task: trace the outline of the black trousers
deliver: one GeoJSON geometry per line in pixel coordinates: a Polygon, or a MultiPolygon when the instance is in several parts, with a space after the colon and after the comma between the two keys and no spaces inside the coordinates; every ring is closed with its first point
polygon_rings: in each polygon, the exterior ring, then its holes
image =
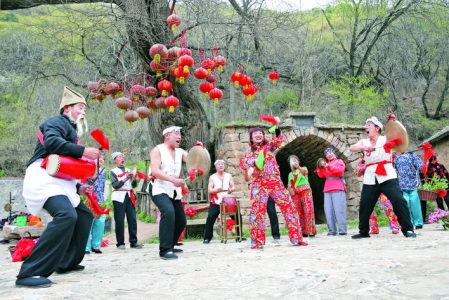
{"type": "Polygon", "coordinates": [[[187,221],[184,209],[181,201],[172,199],[166,194],[152,195],[152,183],[149,186],[149,192],[152,200],[161,213],[161,217],[159,225],[159,239],[160,243],[159,250],[160,250],[159,255],[162,256],[171,251],[178,240],[182,232],[186,226],[187,221]]]}
{"type": "Polygon", "coordinates": [[[360,203],[359,214],[359,231],[362,235],[369,236],[369,232],[370,228],[369,223],[369,219],[380,194],[383,193],[389,199],[393,206],[393,212],[397,215],[398,221],[401,226],[401,230],[405,236],[407,231],[413,231],[413,225],[411,222],[410,212],[407,203],[402,194],[399,184],[399,181],[397,178],[391,179],[379,184],[369,185],[364,184],[363,186],[360,203]]]}
{"type": "Polygon", "coordinates": [[[136,244],[138,240],[137,237],[137,229],[136,210],[131,201],[128,193],[127,192],[123,203],[115,201],[113,201],[114,209],[115,233],[117,242],[116,246],[125,245],[124,236],[124,229],[125,227],[124,220],[126,214],[127,224],[128,222],[129,243],[132,245],[136,244]]]}
{"type": "MultiPolygon", "coordinates": [[[[211,240],[213,236],[213,227],[220,213],[220,205],[213,205],[211,204],[209,208],[208,215],[208,216],[206,220],[205,231],[204,240],[211,240]]],[[[236,231],[237,235],[240,235],[240,230],[236,226],[236,231]]],[[[242,227],[242,217],[240,213],[240,217],[239,223],[242,227]]],[[[235,220],[234,216],[229,216],[232,218],[231,219],[235,220]]]]}
{"type": "Polygon", "coordinates": [[[71,269],[80,264],[84,257],[85,253],[85,249],[93,220],[93,216],[90,210],[81,202],[75,209],[66,195],[58,195],[48,198],[44,207],[53,218],[34,247],[32,252],[28,258],[23,262],[17,278],[24,278],[34,276],[38,276],[49,277],[57,268],[66,269],[71,269]]]}
{"type": "Polygon", "coordinates": [[[449,210],[449,193],[443,198],[438,197],[436,200],[437,206],[437,207],[442,210],[449,210]],[[446,203],[447,209],[444,208],[443,199],[445,203],[446,203]]]}
{"type": "Polygon", "coordinates": [[[267,213],[269,218],[271,229],[271,231],[273,238],[278,237],[280,237],[279,227],[279,223],[277,214],[274,200],[270,197],[269,196],[267,203],[267,213]]]}
{"type": "Polygon", "coordinates": [[[421,208],[422,215],[423,217],[423,221],[426,222],[427,220],[427,201],[420,200],[421,208]]]}

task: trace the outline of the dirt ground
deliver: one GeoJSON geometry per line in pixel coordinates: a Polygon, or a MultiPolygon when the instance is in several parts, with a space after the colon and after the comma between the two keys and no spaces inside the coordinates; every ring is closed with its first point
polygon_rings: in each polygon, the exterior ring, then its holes
{"type": "MultiPolygon", "coordinates": [[[[179,254],[179,259],[172,261],[161,260],[158,255],[158,244],[145,244],[144,249],[130,249],[128,243],[126,250],[115,249],[115,235],[108,236],[111,245],[102,249],[103,253],[86,255],[82,264],[86,267],[84,271],[59,275],[55,274],[49,277],[55,283],[49,288],[39,289],[17,288],[14,284],[21,263],[12,263],[7,245],[0,245],[0,295],[1,299],[154,299],[311,299],[449,299],[448,271],[449,249],[449,233],[437,224],[431,224],[418,231],[417,239],[408,239],[401,235],[394,235],[386,228],[381,228],[380,234],[367,239],[352,240],[350,236],[330,236],[319,234],[313,238],[306,238],[310,245],[306,247],[291,246],[287,236],[282,236],[280,241],[276,242],[269,236],[263,250],[250,250],[249,241],[238,243],[232,240],[225,244],[216,239],[206,245],[199,241],[186,242],[182,247],[184,253],[179,254]]],[[[139,223],[138,237],[141,242],[157,234],[157,225],[139,223]]],[[[357,230],[350,230],[353,235],[357,230]]]]}

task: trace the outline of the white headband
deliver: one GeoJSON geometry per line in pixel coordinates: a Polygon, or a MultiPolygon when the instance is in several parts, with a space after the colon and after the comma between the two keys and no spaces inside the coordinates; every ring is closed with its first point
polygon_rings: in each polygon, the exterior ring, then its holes
{"type": "Polygon", "coordinates": [[[111,157],[114,161],[116,157],[120,155],[123,155],[124,157],[124,154],[120,152],[115,152],[111,154],[111,157]]]}
{"type": "Polygon", "coordinates": [[[219,159],[214,162],[214,166],[216,166],[216,164],[221,162],[221,163],[225,164],[225,161],[220,159],[219,159]]]}
{"type": "Polygon", "coordinates": [[[374,116],[366,120],[366,123],[371,122],[377,126],[381,128],[379,129],[383,129],[383,125],[382,124],[377,118],[377,117],[374,116]]]}
{"type": "Polygon", "coordinates": [[[175,126],[171,126],[163,130],[163,132],[162,133],[164,137],[165,135],[165,134],[175,131],[180,131],[182,127],[175,126]]]}

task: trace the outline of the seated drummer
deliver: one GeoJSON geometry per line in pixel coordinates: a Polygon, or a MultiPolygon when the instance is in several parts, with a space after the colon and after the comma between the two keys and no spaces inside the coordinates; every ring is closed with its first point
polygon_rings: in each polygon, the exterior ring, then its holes
{"type": "MultiPolygon", "coordinates": [[[[210,198],[210,205],[208,215],[206,222],[204,239],[203,244],[209,244],[213,236],[213,227],[215,223],[220,212],[220,205],[224,197],[232,197],[231,193],[233,192],[235,188],[232,176],[228,173],[224,172],[225,168],[225,161],[220,159],[216,160],[214,164],[217,172],[211,175],[209,179],[208,187],[208,191],[210,198]]],[[[237,235],[240,235],[239,227],[236,227],[237,235]]],[[[242,218],[240,214],[239,224],[242,225],[242,218]]],[[[234,220],[234,215],[230,217],[234,220]]],[[[246,238],[242,238],[241,240],[246,240],[246,238]]]]}

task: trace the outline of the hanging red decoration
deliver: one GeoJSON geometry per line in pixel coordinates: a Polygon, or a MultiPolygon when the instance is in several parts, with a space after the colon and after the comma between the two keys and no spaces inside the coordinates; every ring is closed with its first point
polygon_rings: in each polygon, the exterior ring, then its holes
{"type": "Polygon", "coordinates": [[[211,59],[205,59],[202,63],[202,67],[207,70],[207,71],[210,75],[212,71],[216,68],[216,64],[215,60],[211,59]]]}
{"type": "Polygon", "coordinates": [[[242,92],[246,97],[248,101],[252,100],[254,98],[254,94],[258,91],[258,88],[254,85],[250,84],[248,85],[242,89],[242,92]]]}
{"type": "Polygon", "coordinates": [[[114,100],[116,97],[121,97],[123,92],[123,90],[121,89],[119,84],[115,82],[111,82],[106,85],[105,90],[106,95],[110,95],[114,100]]]}
{"type": "Polygon", "coordinates": [[[124,97],[120,97],[122,98],[118,98],[115,102],[115,105],[119,108],[121,109],[122,113],[125,113],[125,111],[132,108],[132,101],[128,98],[124,97]]]}
{"type": "Polygon", "coordinates": [[[165,112],[166,104],[165,106],[165,101],[166,97],[160,97],[154,100],[154,101],[157,108],[160,109],[161,112],[165,112]]]}
{"type": "Polygon", "coordinates": [[[151,109],[153,114],[156,114],[156,112],[158,108],[156,105],[155,101],[149,101],[147,102],[147,106],[150,110],[151,109]]]}
{"type": "Polygon", "coordinates": [[[269,76],[269,79],[273,82],[271,83],[276,84],[276,82],[279,78],[280,76],[277,72],[273,71],[271,73],[270,71],[268,78],[269,76]]]}
{"type": "Polygon", "coordinates": [[[149,108],[142,106],[143,107],[138,107],[136,110],[136,111],[138,114],[141,120],[142,121],[149,116],[151,112],[149,108]]]}
{"type": "Polygon", "coordinates": [[[231,76],[231,80],[234,84],[235,88],[238,88],[239,86],[239,82],[241,78],[243,75],[239,72],[234,72],[231,76]]]}
{"type": "Polygon", "coordinates": [[[201,67],[197,69],[194,72],[194,77],[198,79],[206,79],[208,75],[208,74],[207,70],[201,67]]]}
{"type": "Polygon", "coordinates": [[[214,58],[214,59],[217,66],[218,72],[222,72],[223,70],[223,68],[226,64],[226,58],[222,57],[224,56],[219,55],[214,58]]]}
{"type": "Polygon", "coordinates": [[[212,83],[208,82],[204,82],[199,85],[200,92],[201,90],[202,94],[203,92],[205,97],[209,97],[209,91],[211,91],[214,87],[214,85],[212,83]]]}
{"type": "Polygon", "coordinates": [[[214,85],[217,80],[216,76],[211,74],[207,76],[206,81],[210,82],[211,84],[212,82],[214,85]]]}
{"type": "Polygon", "coordinates": [[[173,32],[176,31],[177,25],[178,27],[181,23],[181,18],[174,13],[167,17],[167,24],[172,27],[171,28],[173,32]]]}
{"type": "Polygon", "coordinates": [[[156,77],[158,78],[162,77],[163,72],[167,69],[165,65],[157,63],[154,60],[150,62],[150,68],[155,71],[156,71],[156,77]]]}
{"type": "Polygon", "coordinates": [[[101,90],[100,84],[98,82],[92,81],[90,82],[88,82],[87,86],[88,90],[94,93],[99,93],[101,90]]]}
{"type": "Polygon", "coordinates": [[[174,112],[175,106],[176,108],[179,104],[179,99],[176,97],[172,95],[165,99],[165,106],[169,108],[169,112],[171,113],[174,112]]]}
{"type": "Polygon", "coordinates": [[[183,67],[180,66],[179,65],[175,71],[176,76],[179,80],[179,81],[180,84],[184,84],[185,80],[185,78],[189,77],[190,73],[188,70],[186,72],[183,67]]]}
{"type": "Polygon", "coordinates": [[[139,119],[139,115],[136,111],[132,110],[127,110],[124,115],[124,119],[129,123],[129,127],[132,127],[133,123],[139,119]]]}
{"type": "Polygon", "coordinates": [[[145,97],[146,95],[146,88],[141,85],[133,85],[130,90],[130,92],[132,96],[135,100],[135,101],[139,101],[140,99],[145,97]]]}
{"type": "Polygon", "coordinates": [[[242,87],[246,87],[250,84],[252,83],[252,78],[248,75],[242,75],[239,79],[239,83],[242,87]]]}
{"type": "Polygon", "coordinates": [[[167,48],[164,45],[160,44],[156,44],[150,47],[149,53],[151,57],[156,62],[154,63],[158,64],[164,61],[168,58],[168,52],[167,48]]]}
{"type": "Polygon", "coordinates": [[[214,104],[218,104],[220,98],[221,99],[223,95],[223,93],[220,89],[216,88],[213,88],[213,89],[209,91],[209,97],[214,100],[214,104]]]}
{"type": "Polygon", "coordinates": [[[181,48],[174,46],[176,47],[173,47],[169,49],[168,50],[168,56],[167,60],[172,61],[178,58],[177,54],[180,49],[181,48]]]}
{"type": "Polygon", "coordinates": [[[192,56],[192,51],[187,48],[183,47],[184,48],[180,48],[177,54],[177,57],[180,57],[184,55],[192,56]]]}
{"type": "Polygon", "coordinates": [[[193,66],[194,62],[194,60],[191,56],[187,55],[182,55],[178,60],[178,65],[179,67],[183,67],[184,71],[185,72],[189,71],[189,68],[193,66]]]}
{"type": "Polygon", "coordinates": [[[149,102],[151,102],[155,96],[156,97],[158,94],[158,90],[155,88],[151,86],[149,86],[145,88],[146,92],[146,96],[147,96],[149,102]]]}
{"type": "Polygon", "coordinates": [[[162,91],[162,96],[167,96],[168,92],[172,89],[172,83],[169,81],[164,79],[158,83],[158,89],[162,91]]]}

